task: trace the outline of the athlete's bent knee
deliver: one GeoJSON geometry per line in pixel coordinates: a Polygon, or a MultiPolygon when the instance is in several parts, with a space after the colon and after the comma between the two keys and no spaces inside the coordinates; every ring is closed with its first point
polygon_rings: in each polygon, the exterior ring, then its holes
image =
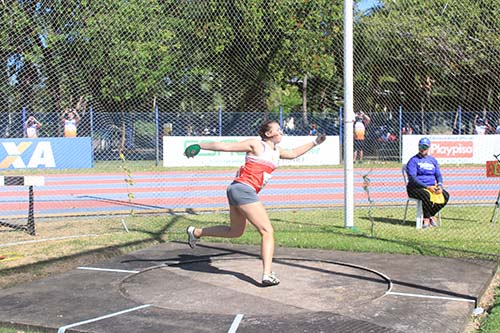
{"type": "Polygon", "coordinates": [[[274,230],[272,226],[258,227],[258,231],[261,235],[262,236],[271,235],[271,237],[274,233],[274,230]]]}

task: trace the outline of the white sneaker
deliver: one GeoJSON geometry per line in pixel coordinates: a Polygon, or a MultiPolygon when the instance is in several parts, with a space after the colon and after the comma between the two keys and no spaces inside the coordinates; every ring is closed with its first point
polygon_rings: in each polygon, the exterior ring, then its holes
{"type": "Polygon", "coordinates": [[[186,230],[188,237],[188,244],[192,249],[195,248],[196,244],[199,239],[199,238],[194,235],[195,227],[191,226],[189,226],[186,230]]]}
{"type": "Polygon", "coordinates": [[[279,284],[280,282],[280,281],[276,276],[274,272],[269,273],[271,274],[263,274],[262,279],[262,285],[265,286],[274,286],[279,284]]]}

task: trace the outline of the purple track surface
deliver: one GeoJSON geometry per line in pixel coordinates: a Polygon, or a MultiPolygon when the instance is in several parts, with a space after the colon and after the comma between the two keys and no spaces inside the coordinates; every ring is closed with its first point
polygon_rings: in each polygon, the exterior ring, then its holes
{"type": "MultiPolygon", "coordinates": [[[[36,217],[49,216],[68,216],[114,214],[128,213],[133,208],[135,213],[150,212],[169,212],[206,211],[227,209],[225,189],[232,180],[235,169],[189,172],[185,171],[163,172],[132,172],[133,185],[128,185],[124,173],[72,174],[46,175],[46,186],[35,188],[35,213],[36,217]],[[129,194],[133,194],[133,198],[129,200],[129,194]]],[[[338,207],[344,205],[344,169],[278,169],[270,182],[260,195],[261,199],[268,208],[295,208],[338,207]]],[[[486,178],[485,167],[453,168],[447,167],[442,170],[445,185],[451,196],[449,204],[487,204],[495,202],[500,186],[500,178],[486,178]]],[[[368,194],[363,188],[363,176],[367,174],[370,181],[370,197],[376,205],[403,205],[406,201],[406,193],[400,168],[374,169],[356,168],[354,172],[355,205],[368,205],[368,194]]],[[[0,187],[0,211],[3,219],[26,217],[28,205],[28,192],[26,188],[18,187],[0,187]]]]}

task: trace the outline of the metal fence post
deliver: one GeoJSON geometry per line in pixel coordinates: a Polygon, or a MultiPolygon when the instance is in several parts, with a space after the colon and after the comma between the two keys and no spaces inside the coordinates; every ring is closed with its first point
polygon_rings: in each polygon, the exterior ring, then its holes
{"type": "Polygon", "coordinates": [[[219,136],[222,136],[222,109],[223,108],[219,107],[218,112],[219,131],[219,136]]]}
{"type": "Polygon", "coordinates": [[[24,138],[26,135],[26,107],[22,107],[22,132],[24,138]]]}
{"type": "Polygon", "coordinates": [[[159,156],[160,152],[159,143],[159,136],[160,138],[159,131],[159,111],[158,106],[155,101],[155,147],[156,155],[155,162],[155,166],[158,166],[159,164],[159,156]]]}
{"type": "Polygon", "coordinates": [[[403,127],[402,110],[402,105],[400,105],[399,108],[399,160],[401,163],[402,159],[402,140],[403,130],[402,132],[403,127]]]}
{"type": "Polygon", "coordinates": [[[280,128],[284,129],[283,128],[283,108],[280,104],[279,109],[279,120],[280,128]]]}
{"type": "Polygon", "coordinates": [[[27,227],[27,231],[30,235],[35,236],[35,231],[34,210],[34,195],[33,186],[29,186],[29,203],[28,216],[27,227]]]}

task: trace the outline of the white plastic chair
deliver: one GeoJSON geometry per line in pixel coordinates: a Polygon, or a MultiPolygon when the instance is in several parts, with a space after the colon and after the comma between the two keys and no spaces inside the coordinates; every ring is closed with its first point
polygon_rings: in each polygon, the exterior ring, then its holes
{"type": "MultiPolygon", "coordinates": [[[[405,224],[407,219],[407,212],[410,200],[416,203],[416,226],[417,230],[422,228],[423,218],[423,210],[422,201],[418,199],[412,198],[408,196],[406,202],[403,220],[403,224],[405,224]]],[[[408,179],[406,169],[406,164],[403,164],[402,169],[402,173],[405,185],[405,189],[408,182],[408,179]]],[[[441,215],[439,211],[438,214],[438,225],[441,226],[441,215]]]]}

